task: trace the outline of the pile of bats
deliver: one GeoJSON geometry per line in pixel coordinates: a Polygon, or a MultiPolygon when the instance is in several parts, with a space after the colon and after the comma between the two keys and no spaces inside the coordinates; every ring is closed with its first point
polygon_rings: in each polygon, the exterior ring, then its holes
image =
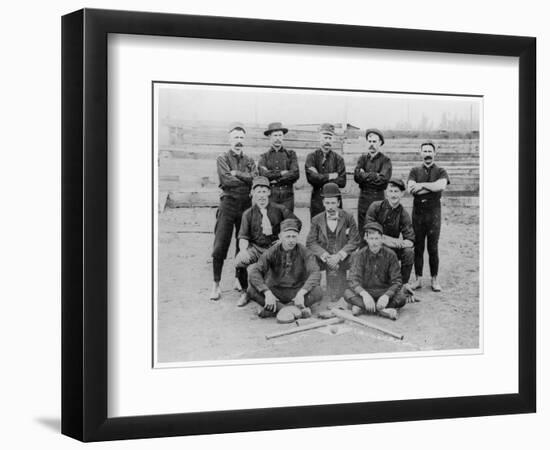
{"type": "Polygon", "coordinates": [[[294,328],[287,329],[273,334],[265,335],[267,340],[279,337],[302,332],[328,326],[334,326],[345,321],[348,321],[357,324],[359,324],[370,329],[373,329],[400,340],[404,340],[404,335],[392,331],[363,319],[353,316],[351,312],[334,308],[330,312],[334,317],[302,325],[297,320],[296,322],[298,326],[294,328]]]}

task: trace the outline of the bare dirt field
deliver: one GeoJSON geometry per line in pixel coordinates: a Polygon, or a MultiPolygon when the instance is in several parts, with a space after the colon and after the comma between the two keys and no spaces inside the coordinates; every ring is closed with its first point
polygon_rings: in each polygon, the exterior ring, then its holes
{"type": "MultiPolygon", "coordinates": [[[[281,325],[274,318],[261,319],[256,316],[257,305],[253,302],[240,309],[236,305],[239,294],[234,288],[233,243],[225,264],[221,285],[224,296],[217,302],[208,299],[212,281],[211,251],[216,208],[184,208],[168,209],[159,215],[158,272],[158,321],[157,362],[164,363],[231,360],[328,355],[345,355],[438,350],[475,349],[479,347],[479,208],[455,208],[451,210],[444,207],[440,246],[440,282],[444,291],[435,294],[429,287],[429,272],[426,253],[424,270],[425,286],[417,293],[422,302],[408,305],[401,309],[398,321],[393,321],[375,316],[360,316],[374,323],[404,335],[402,341],[354,324],[340,324],[332,333],[326,327],[274,339],[267,340],[265,335],[297,326],[293,324],[281,325]]],[[[309,211],[299,208],[296,212],[304,224],[300,239],[304,242],[309,228],[309,211]]],[[[314,315],[328,306],[330,301],[325,299],[313,308],[314,315]]]]}

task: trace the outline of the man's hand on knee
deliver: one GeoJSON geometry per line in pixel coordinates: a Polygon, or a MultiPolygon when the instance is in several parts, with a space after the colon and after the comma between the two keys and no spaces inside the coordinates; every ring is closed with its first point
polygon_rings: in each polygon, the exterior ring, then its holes
{"type": "Polygon", "coordinates": [[[271,292],[273,291],[267,290],[269,291],[265,291],[264,296],[265,294],[265,300],[264,309],[275,312],[276,311],[278,298],[271,292]]]}
{"type": "Polygon", "coordinates": [[[361,295],[364,305],[365,310],[372,313],[376,311],[376,305],[374,300],[370,294],[366,291],[364,291],[359,295],[361,295]]]}
{"type": "Polygon", "coordinates": [[[390,300],[388,295],[384,294],[378,300],[376,304],[376,308],[378,311],[382,310],[386,308],[390,300]]]}

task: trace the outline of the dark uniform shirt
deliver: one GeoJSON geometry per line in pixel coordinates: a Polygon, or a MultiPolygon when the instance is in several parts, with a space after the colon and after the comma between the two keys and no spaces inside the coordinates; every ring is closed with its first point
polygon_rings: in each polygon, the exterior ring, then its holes
{"type": "Polygon", "coordinates": [[[382,201],[376,201],[371,204],[367,212],[366,223],[377,222],[382,225],[384,234],[394,238],[399,238],[400,234],[402,234],[403,238],[414,242],[415,237],[410,216],[400,203],[393,209],[387,199],[382,201]]]}
{"type": "MultiPolygon", "coordinates": [[[[450,184],[450,179],[445,169],[438,166],[434,163],[430,167],[426,167],[424,164],[411,169],[409,175],[408,180],[412,180],[418,183],[433,182],[437,181],[443,178],[447,180],[447,184],[450,184]]],[[[418,208],[426,207],[439,206],[442,193],[442,191],[437,192],[431,192],[424,194],[418,194],[414,195],[414,206],[418,208]]]]}
{"type": "Polygon", "coordinates": [[[294,151],[282,147],[278,151],[273,148],[261,155],[258,164],[259,174],[268,178],[272,185],[277,186],[292,186],[299,178],[299,170],[297,157],[294,151]],[[281,176],[281,171],[286,170],[289,172],[281,176]]]}
{"type": "Polygon", "coordinates": [[[256,167],[253,159],[248,156],[243,154],[239,155],[235,154],[231,149],[217,158],[217,169],[219,180],[219,186],[223,191],[220,197],[230,197],[240,199],[249,195],[253,178],[257,175],[256,167]],[[230,173],[233,169],[237,171],[235,177],[230,173]]]}
{"type": "Polygon", "coordinates": [[[359,185],[362,190],[375,191],[380,191],[385,190],[392,175],[392,164],[390,159],[379,151],[374,157],[367,153],[362,155],[358,161],[354,173],[354,179],[359,185]]]}
{"type": "Polygon", "coordinates": [[[297,244],[293,250],[287,251],[283,249],[282,242],[274,245],[264,252],[256,264],[249,267],[249,281],[258,291],[263,292],[269,290],[269,286],[276,286],[280,288],[289,288],[296,289],[301,288],[309,292],[314,288],[320,285],[321,275],[315,256],[301,244],[297,244]]]}
{"type": "Polygon", "coordinates": [[[262,231],[262,221],[263,217],[259,207],[255,205],[245,211],[242,217],[238,238],[247,240],[251,243],[263,248],[268,248],[277,240],[280,230],[280,223],[287,218],[295,218],[294,214],[289,210],[283,206],[278,204],[269,203],[267,206],[267,215],[272,226],[272,235],[266,236],[262,231]]]}
{"type": "Polygon", "coordinates": [[[346,169],[344,159],[338,154],[331,150],[326,154],[320,149],[318,149],[307,155],[305,165],[306,178],[313,187],[315,189],[321,189],[328,181],[336,183],[341,188],[345,187],[346,183],[346,169]],[[329,181],[329,173],[338,173],[337,178],[329,181]],[[311,167],[316,168],[318,174],[307,169],[311,167]]]}
{"type": "Polygon", "coordinates": [[[364,247],[353,255],[350,269],[348,277],[350,287],[356,294],[360,294],[364,290],[386,290],[385,294],[391,298],[395,295],[402,285],[402,281],[400,272],[400,268],[396,254],[390,249],[382,247],[377,254],[372,253],[368,247],[364,247]]]}

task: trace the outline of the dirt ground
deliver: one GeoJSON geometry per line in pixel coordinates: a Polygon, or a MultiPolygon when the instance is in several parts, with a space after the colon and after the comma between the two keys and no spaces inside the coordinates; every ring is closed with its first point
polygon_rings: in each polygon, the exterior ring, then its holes
{"type": "MultiPolygon", "coordinates": [[[[422,302],[406,305],[400,312],[399,319],[394,321],[371,315],[361,317],[405,336],[402,341],[355,324],[340,324],[332,333],[326,327],[274,339],[267,340],[265,335],[297,326],[293,324],[281,325],[274,318],[261,319],[256,316],[257,305],[253,302],[242,308],[235,306],[240,293],[233,290],[234,274],[234,243],[230,249],[223,271],[221,300],[211,302],[208,298],[212,281],[211,251],[216,208],[178,208],[167,210],[159,215],[158,276],[158,324],[157,360],[161,363],[330,355],[345,355],[436,350],[477,349],[479,345],[479,231],[478,208],[444,209],[440,245],[440,282],[443,288],[442,293],[435,293],[430,290],[426,253],[424,274],[426,286],[417,292],[422,302]]],[[[309,227],[309,211],[299,208],[296,212],[304,224],[300,239],[304,243],[309,227]]],[[[327,298],[313,308],[314,315],[330,304],[327,298]]]]}

